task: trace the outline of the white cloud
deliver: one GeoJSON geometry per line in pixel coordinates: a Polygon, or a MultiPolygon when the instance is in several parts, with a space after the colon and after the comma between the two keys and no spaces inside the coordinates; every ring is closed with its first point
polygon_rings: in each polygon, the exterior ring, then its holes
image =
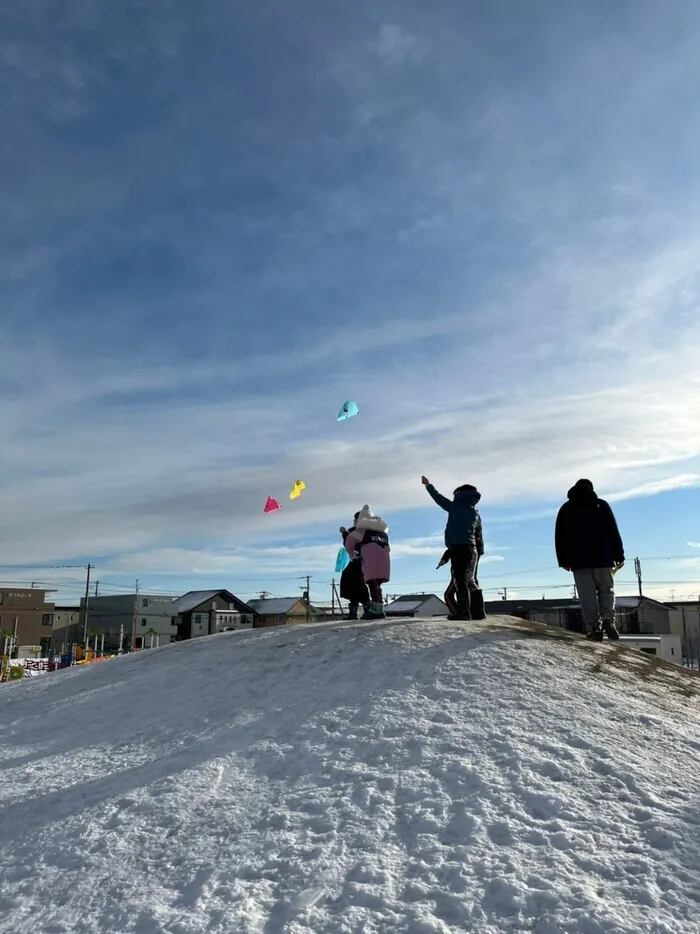
{"type": "Polygon", "coordinates": [[[700,542],[687,542],[687,546],[689,547],[696,548],[700,548],[700,542]]]}
{"type": "MultiPolygon", "coordinates": [[[[463,402],[454,395],[454,374],[460,373],[461,338],[444,345],[439,368],[428,367],[406,346],[403,365],[381,375],[381,392],[366,395],[361,386],[372,386],[372,359],[346,358],[339,349],[337,367],[325,366],[317,375],[324,389],[293,389],[293,376],[304,371],[319,346],[312,344],[307,355],[279,354],[292,382],[262,397],[228,393],[225,367],[190,374],[207,393],[190,401],[166,398],[146,406],[99,404],[119,390],[177,386],[177,366],[157,368],[153,374],[124,367],[121,374],[75,371],[59,358],[24,391],[22,356],[9,365],[23,394],[5,397],[0,404],[5,427],[5,469],[0,500],[6,532],[0,548],[0,562],[42,561],[61,557],[150,550],[195,539],[215,542],[217,550],[301,533],[303,529],[334,530],[367,500],[391,522],[396,510],[434,508],[418,482],[423,472],[448,493],[458,482],[473,481],[483,490],[482,509],[505,504],[524,515],[545,511],[544,502],[559,503],[573,480],[586,475],[613,499],[649,495],[697,483],[700,446],[697,430],[698,379],[692,366],[698,344],[690,334],[679,334],[674,356],[649,371],[622,357],[595,389],[582,390],[564,367],[522,369],[517,339],[498,355],[488,342],[480,343],[472,379],[482,387],[477,405],[469,389],[463,402]],[[361,416],[341,426],[334,422],[338,406],[350,389],[360,398],[361,416]],[[297,503],[286,502],[287,489],[298,476],[307,482],[307,491],[297,503]],[[269,517],[261,514],[267,494],[281,496],[284,510],[269,517]],[[39,436],[26,430],[40,418],[50,427],[39,436]],[[520,374],[514,390],[505,373],[517,367],[520,374]]],[[[372,346],[372,329],[337,334],[338,346],[372,346]]]]}
{"type": "Polygon", "coordinates": [[[426,39],[412,34],[399,25],[387,24],[380,27],[378,39],[370,44],[370,49],[383,60],[393,64],[409,61],[418,62],[426,58],[432,50],[432,43],[426,39]]]}
{"type": "Polygon", "coordinates": [[[633,488],[608,494],[606,498],[612,501],[619,501],[657,495],[661,493],[668,492],[675,490],[692,488],[700,485],[700,474],[681,474],[642,484],[633,488]]]}

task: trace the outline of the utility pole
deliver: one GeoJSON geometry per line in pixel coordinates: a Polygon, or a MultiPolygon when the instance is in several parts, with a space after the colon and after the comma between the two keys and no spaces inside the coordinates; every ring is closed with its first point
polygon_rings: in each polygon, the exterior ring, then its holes
{"type": "Polygon", "coordinates": [[[87,649],[88,616],[89,610],[90,589],[90,574],[93,567],[89,562],[87,568],[85,595],[84,625],[83,634],[83,643],[87,649]]]}
{"type": "Polygon", "coordinates": [[[642,578],[642,573],[641,564],[639,558],[635,557],[634,562],[634,567],[638,582],[638,591],[640,599],[643,595],[642,578]]]}
{"type": "Polygon", "coordinates": [[[332,578],[331,584],[332,590],[331,594],[332,598],[332,619],[335,619],[335,578],[332,578]]]}
{"type": "Polygon", "coordinates": [[[135,586],[135,593],[132,620],[132,626],[131,651],[135,651],[136,634],[138,614],[138,604],[139,582],[137,578],[135,586]]]}
{"type": "Polygon", "coordinates": [[[310,621],[310,577],[308,574],[305,579],[306,579],[306,593],[305,591],[306,599],[306,622],[309,623],[310,621]]]}
{"type": "Polygon", "coordinates": [[[343,617],[342,604],[334,579],[332,583],[333,589],[333,594],[336,601],[337,599],[338,611],[339,615],[342,620],[343,617]]]}
{"type": "Polygon", "coordinates": [[[95,588],[94,597],[96,598],[98,595],[99,581],[96,581],[95,584],[95,588]]]}
{"type": "Polygon", "coordinates": [[[507,589],[505,586],[500,592],[502,595],[502,599],[505,603],[507,600],[507,589]]]}

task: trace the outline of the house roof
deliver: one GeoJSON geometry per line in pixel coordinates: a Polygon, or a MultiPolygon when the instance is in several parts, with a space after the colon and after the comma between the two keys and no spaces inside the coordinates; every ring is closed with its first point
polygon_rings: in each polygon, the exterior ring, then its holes
{"type": "Polygon", "coordinates": [[[634,595],[636,596],[626,596],[616,597],[616,607],[633,609],[639,607],[641,602],[654,604],[665,609],[669,609],[668,605],[650,597],[634,595]]]}
{"type": "Polygon", "coordinates": [[[173,601],[173,607],[178,614],[187,613],[193,610],[217,596],[221,595],[225,602],[234,604],[240,612],[251,612],[254,608],[242,601],[229,591],[218,589],[220,590],[191,591],[178,598],[173,601]]]}
{"type": "Polygon", "coordinates": [[[409,601],[396,600],[385,609],[390,612],[413,612],[421,607],[425,601],[409,601]]]}
{"type": "Polygon", "coordinates": [[[248,601],[248,605],[258,614],[263,616],[268,615],[284,615],[290,611],[293,606],[300,602],[301,597],[282,597],[278,598],[256,599],[248,601]]]}
{"type": "Polygon", "coordinates": [[[436,595],[432,594],[420,593],[422,594],[403,594],[397,597],[389,606],[393,606],[397,603],[414,602],[418,606],[420,606],[436,595]]]}

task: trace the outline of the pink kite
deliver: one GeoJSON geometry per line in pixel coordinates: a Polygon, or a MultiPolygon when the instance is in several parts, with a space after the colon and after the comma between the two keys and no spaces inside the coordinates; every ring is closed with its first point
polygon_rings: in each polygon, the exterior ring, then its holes
{"type": "Polygon", "coordinates": [[[281,509],[280,503],[273,497],[269,496],[267,499],[264,509],[264,513],[268,514],[274,511],[281,509]]]}

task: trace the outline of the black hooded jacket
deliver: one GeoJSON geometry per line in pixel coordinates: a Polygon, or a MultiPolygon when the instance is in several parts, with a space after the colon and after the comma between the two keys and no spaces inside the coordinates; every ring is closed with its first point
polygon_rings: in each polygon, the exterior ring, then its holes
{"type": "Polygon", "coordinates": [[[579,480],[568,492],[568,501],[561,506],[557,517],[555,531],[555,547],[559,566],[573,570],[589,568],[611,568],[624,561],[624,548],[614,515],[608,503],[597,496],[590,480],[579,480]]]}

